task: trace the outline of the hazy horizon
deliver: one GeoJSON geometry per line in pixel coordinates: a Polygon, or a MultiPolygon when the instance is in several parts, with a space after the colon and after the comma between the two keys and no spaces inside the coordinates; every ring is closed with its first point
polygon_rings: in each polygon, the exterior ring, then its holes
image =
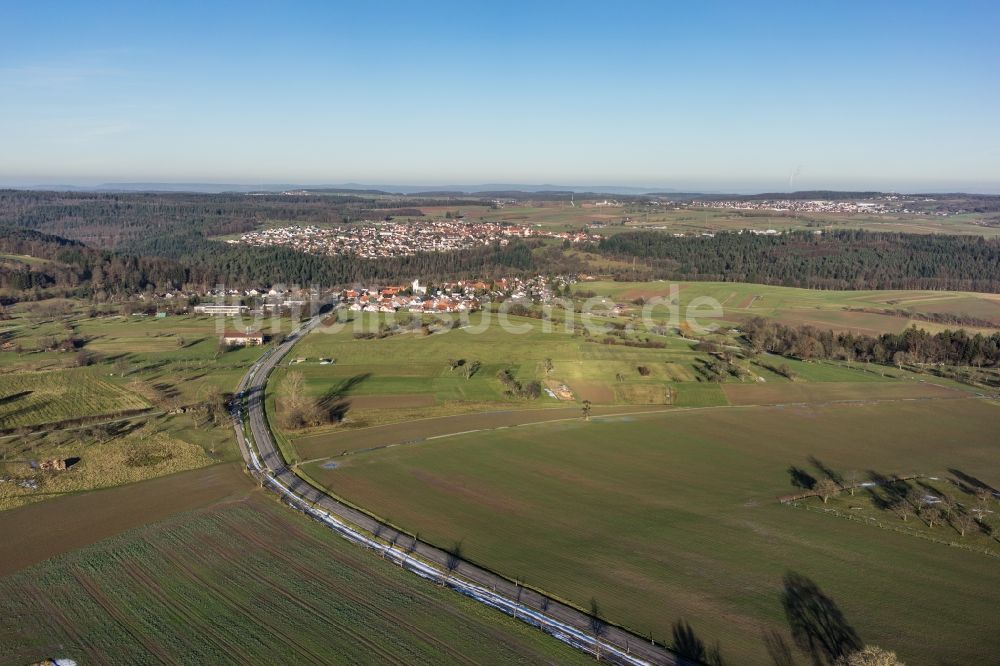
{"type": "Polygon", "coordinates": [[[977,195],[1000,195],[1000,187],[942,183],[904,188],[883,188],[860,184],[855,186],[775,188],[739,184],[728,187],[708,184],[683,187],[672,185],[637,185],[630,183],[492,183],[488,182],[444,183],[397,182],[393,183],[337,182],[285,182],[278,179],[270,182],[236,181],[219,182],[207,180],[143,181],[116,180],[85,182],[42,182],[26,179],[22,181],[0,181],[0,188],[29,190],[112,191],[147,192],[151,191],[209,193],[267,191],[276,191],[280,189],[313,189],[380,190],[395,194],[407,195],[422,192],[451,191],[467,193],[510,190],[523,192],[570,191],[580,193],[635,195],[658,193],[745,195],[769,193],[784,194],[807,191],[856,192],[874,192],[908,194],[930,194],[959,193],[977,195]]]}

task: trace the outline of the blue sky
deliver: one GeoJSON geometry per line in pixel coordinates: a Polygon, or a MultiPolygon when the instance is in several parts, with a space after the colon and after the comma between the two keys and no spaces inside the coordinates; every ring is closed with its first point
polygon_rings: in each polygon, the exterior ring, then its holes
{"type": "Polygon", "coordinates": [[[724,2],[419,2],[229,3],[183,2],[66,3],[5,1],[0,26],[0,182],[89,184],[110,181],[163,181],[450,184],[491,182],[636,185],[693,189],[781,190],[814,188],[953,189],[1000,192],[1000,7],[996,3],[724,2]]]}

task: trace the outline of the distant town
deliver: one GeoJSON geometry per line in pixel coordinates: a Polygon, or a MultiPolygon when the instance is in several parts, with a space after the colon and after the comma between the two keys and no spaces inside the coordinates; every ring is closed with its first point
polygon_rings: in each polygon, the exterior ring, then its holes
{"type": "Polygon", "coordinates": [[[418,253],[453,251],[494,244],[507,245],[512,238],[543,237],[557,238],[576,243],[599,240],[600,236],[583,232],[553,232],[522,225],[514,225],[489,222],[439,221],[406,221],[370,222],[331,227],[303,226],[288,226],[269,228],[242,234],[239,238],[227,240],[231,244],[243,244],[261,247],[286,247],[310,254],[334,256],[350,255],[362,258],[387,258],[413,255],[418,253]]]}
{"type": "MultiPolygon", "coordinates": [[[[949,211],[932,211],[911,209],[899,195],[880,195],[876,200],[841,199],[836,200],[776,199],[750,199],[694,200],[680,204],[681,208],[708,209],[810,213],[857,214],[870,214],[874,215],[893,214],[931,215],[946,216],[951,213],[961,213],[965,210],[949,211]]],[[[927,204],[936,202],[931,198],[923,198],[920,203],[927,204]]]]}

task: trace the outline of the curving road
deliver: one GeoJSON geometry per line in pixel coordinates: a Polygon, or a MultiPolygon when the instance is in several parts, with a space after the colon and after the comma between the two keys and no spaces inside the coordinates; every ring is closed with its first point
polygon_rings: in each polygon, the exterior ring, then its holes
{"type": "Polygon", "coordinates": [[[324,523],[346,539],[372,549],[388,559],[420,576],[451,588],[541,629],[563,641],[609,662],[639,666],[647,664],[671,665],[688,663],[665,648],[619,627],[609,625],[581,611],[461,559],[453,554],[399,532],[369,515],[337,500],[305,482],[288,467],[277,446],[266,420],[264,398],[268,376],[296,342],[319,324],[322,317],[316,316],[278,346],[265,352],[250,368],[239,384],[237,406],[233,412],[236,437],[249,471],[293,507],[324,523]],[[245,436],[245,425],[249,426],[250,439],[245,436]]]}

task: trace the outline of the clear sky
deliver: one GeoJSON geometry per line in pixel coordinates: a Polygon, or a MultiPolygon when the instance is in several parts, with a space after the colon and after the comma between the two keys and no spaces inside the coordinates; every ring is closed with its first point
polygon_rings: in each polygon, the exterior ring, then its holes
{"type": "Polygon", "coordinates": [[[58,2],[5,0],[0,13],[0,182],[90,184],[111,181],[166,181],[427,184],[528,183],[632,185],[686,189],[777,190],[818,188],[945,189],[1000,192],[1000,2],[718,2],[690,0],[683,2],[367,2],[58,2]]]}

